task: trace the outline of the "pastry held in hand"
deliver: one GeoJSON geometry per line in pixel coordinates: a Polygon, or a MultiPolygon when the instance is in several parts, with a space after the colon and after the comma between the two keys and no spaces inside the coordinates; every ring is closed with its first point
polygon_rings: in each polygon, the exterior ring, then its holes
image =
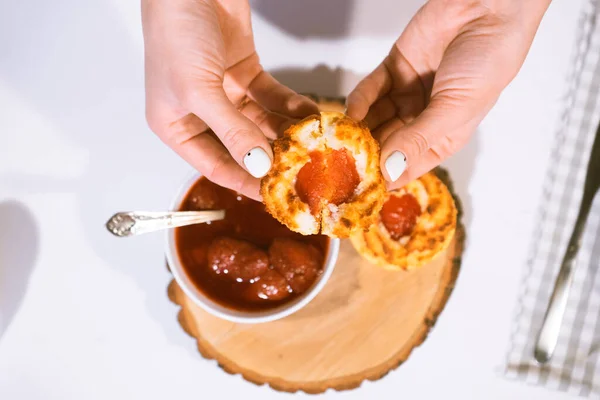
{"type": "Polygon", "coordinates": [[[365,126],[338,112],[321,112],[320,115],[311,116],[288,128],[282,137],[274,141],[274,159],[271,171],[261,180],[261,195],[269,213],[292,230],[306,235],[320,233],[333,237],[347,237],[357,231],[364,231],[377,220],[385,195],[385,184],[380,171],[380,155],[379,146],[365,126]]]}
{"type": "Polygon", "coordinates": [[[352,235],[351,240],[354,247],[364,258],[377,265],[394,270],[409,270],[423,266],[432,260],[447,248],[455,233],[457,221],[457,210],[452,195],[446,186],[434,173],[430,172],[402,188],[387,193],[385,202],[376,222],[367,232],[358,232],[352,235]]]}

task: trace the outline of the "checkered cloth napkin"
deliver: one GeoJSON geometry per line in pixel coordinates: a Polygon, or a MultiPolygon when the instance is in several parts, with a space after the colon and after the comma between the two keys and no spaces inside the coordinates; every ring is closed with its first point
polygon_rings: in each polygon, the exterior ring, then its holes
{"type": "Polygon", "coordinates": [[[536,363],[533,357],[533,349],[568,241],[573,229],[583,193],[584,182],[592,145],[600,119],[600,0],[588,0],[580,21],[577,45],[569,79],[570,85],[560,125],[555,138],[554,148],[544,186],[543,198],[521,291],[514,322],[504,372],[506,377],[529,383],[584,396],[600,397],[600,237],[600,195],[596,197],[586,227],[571,291],[556,350],[550,362],[543,366],[536,363]]]}

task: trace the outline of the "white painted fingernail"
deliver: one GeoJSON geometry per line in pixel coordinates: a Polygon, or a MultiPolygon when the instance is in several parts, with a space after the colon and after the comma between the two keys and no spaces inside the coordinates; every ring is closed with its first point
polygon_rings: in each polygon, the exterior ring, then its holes
{"type": "Polygon", "coordinates": [[[406,168],[406,158],[404,154],[399,151],[395,151],[386,159],[385,164],[385,168],[387,173],[391,180],[391,182],[395,182],[402,174],[406,168]]]}
{"type": "Polygon", "coordinates": [[[247,152],[244,158],[244,164],[251,175],[257,178],[261,178],[267,174],[271,167],[271,160],[266,152],[260,147],[256,147],[247,152]]]}

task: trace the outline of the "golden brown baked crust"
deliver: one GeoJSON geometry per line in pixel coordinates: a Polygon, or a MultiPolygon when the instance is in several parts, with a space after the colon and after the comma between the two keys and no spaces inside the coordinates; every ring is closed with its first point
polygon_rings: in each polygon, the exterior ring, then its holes
{"type": "Polygon", "coordinates": [[[288,128],[282,137],[276,140],[273,145],[274,155],[273,167],[261,182],[261,194],[267,210],[277,219],[294,231],[304,234],[314,234],[321,233],[333,237],[349,237],[352,232],[366,229],[376,221],[385,197],[385,184],[379,168],[379,147],[366,126],[351,119],[339,112],[323,112],[319,115],[311,116],[288,128]],[[296,178],[300,170],[310,159],[309,153],[313,151],[324,151],[328,149],[338,150],[347,149],[355,159],[356,169],[360,177],[360,181],[349,201],[338,205],[326,204],[318,214],[312,215],[307,204],[300,200],[295,188],[296,178]]]}
{"type": "Polygon", "coordinates": [[[422,213],[417,219],[416,225],[412,233],[397,240],[393,240],[380,219],[366,232],[357,232],[351,236],[351,241],[356,250],[365,258],[371,262],[387,269],[398,270],[408,270],[420,267],[429,262],[446,249],[453,237],[456,229],[457,217],[457,210],[452,196],[445,184],[432,172],[431,172],[401,188],[386,194],[386,201],[390,196],[411,193],[419,203],[422,213]]]}

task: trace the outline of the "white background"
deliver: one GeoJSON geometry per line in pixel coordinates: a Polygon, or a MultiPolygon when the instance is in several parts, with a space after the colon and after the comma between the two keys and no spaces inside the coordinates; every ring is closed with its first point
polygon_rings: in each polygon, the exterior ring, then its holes
{"type": "MultiPolygon", "coordinates": [[[[212,362],[202,359],[176,322],[176,308],[165,296],[170,277],[164,264],[162,235],[149,235],[127,240],[113,239],[104,229],[104,221],[116,211],[130,209],[164,209],[189,168],[150,132],[144,120],[143,49],[138,1],[103,0],[26,0],[0,2],[0,399],[91,399],[202,398],[243,396],[264,399],[291,396],[247,383],[241,377],[227,375],[212,362]]],[[[367,382],[351,392],[327,392],[325,396],[348,399],[368,398],[559,399],[567,395],[504,380],[500,373],[549,153],[560,113],[582,0],[555,0],[547,13],[524,67],[481,126],[472,142],[448,163],[465,206],[468,242],[462,269],[454,292],[428,340],[397,370],[378,382],[367,382]]],[[[378,64],[421,2],[413,0],[329,1],[332,12],[316,8],[317,0],[256,0],[254,19],[257,46],[265,67],[296,89],[326,94],[346,94],[356,80],[378,64]]]]}

